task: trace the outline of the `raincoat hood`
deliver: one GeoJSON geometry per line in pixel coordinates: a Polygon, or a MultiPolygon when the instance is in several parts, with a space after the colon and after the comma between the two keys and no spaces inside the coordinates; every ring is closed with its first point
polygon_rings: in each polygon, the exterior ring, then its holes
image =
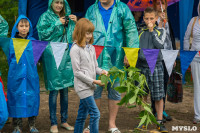
{"type": "MultiPolygon", "coordinates": [[[[65,8],[66,16],[70,15],[71,14],[71,10],[69,5],[67,1],[65,0],[63,0],[65,4],[65,8]]],[[[48,10],[54,11],[53,10],[51,6],[51,4],[52,4],[54,0],[49,0],[48,6],[48,10]]]]}
{"type": "MultiPolygon", "coordinates": [[[[120,0],[115,0],[117,4],[119,1],[120,3],[120,0]]],[[[96,0],[96,3],[100,1],[98,0],[96,0]]]]}
{"type": "Polygon", "coordinates": [[[30,20],[25,16],[24,15],[20,15],[17,20],[13,27],[12,31],[11,38],[15,38],[16,33],[19,32],[17,28],[17,26],[20,20],[23,19],[27,19],[28,20],[30,25],[28,37],[26,38],[28,38],[32,37],[33,33],[33,28],[30,20]]]}

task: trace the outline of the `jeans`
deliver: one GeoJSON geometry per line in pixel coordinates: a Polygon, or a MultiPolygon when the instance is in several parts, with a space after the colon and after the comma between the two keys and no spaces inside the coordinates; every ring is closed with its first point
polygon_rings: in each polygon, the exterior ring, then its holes
{"type": "Polygon", "coordinates": [[[90,129],[90,133],[98,133],[99,131],[99,125],[100,113],[98,108],[96,104],[93,96],[88,97],[83,99],[80,99],[80,104],[79,106],[78,115],[76,120],[74,133],[81,133],[83,132],[84,124],[85,126],[85,121],[89,113],[90,117],[90,121],[89,125],[90,129]]]}
{"type": "Polygon", "coordinates": [[[194,114],[195,114],[194,118],[198,120],[200,120],[200,62],[194,61],[192,61],[191,66],[193,80],[194,88],[194,114]]]}
{"type": "Polygon", "coordinates": [[[68,114],[68,88],[65,88],[61,90],[57,91],[59,90],[57,90],[50,91],[49,98],[49,106],[50,116],[51,126],[56,125],[57,125],[56,109],[57,105],[57,100],[58,92],[60,91],[60,104],[61,110],[60,109],[61,119],[61,123],[65,123],[67,122],[68,114]]]}

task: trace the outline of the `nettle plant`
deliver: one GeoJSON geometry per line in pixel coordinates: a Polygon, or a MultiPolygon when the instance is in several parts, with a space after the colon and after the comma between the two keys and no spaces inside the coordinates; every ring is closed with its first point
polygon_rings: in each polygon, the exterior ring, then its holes
{"type": "Polygon", "coordinates": [[[150,124],[154,123],[157,124],[156,118],[154,116],[151,110],[151,106],[143,100],[143,95],[144,97],[147,93],[145,91],[145,86],[148,86],[146,80],[145,76],[142,74],[141,74],[139,69],[133,67],[125,68],[121,70],[116,67],[112,67],[109,71],[109,76],[103,75],[102,74],[99,78],[105,85],[105,89],[107,89],[107,85],[109,81],[110,82],[112,86],[116,80],[120,82],[120,86],[119,86],[113,89],[117,90],[120,93],[125,93],[124,97],[121,100],[118,104],[119,105],[124,105],[129,108],[133,108],[139,106],[140,106],[144,109],[139,113],[139,119],[141,119],[139,126],[144,125],[146,125],[146,127],[150,124]]]}

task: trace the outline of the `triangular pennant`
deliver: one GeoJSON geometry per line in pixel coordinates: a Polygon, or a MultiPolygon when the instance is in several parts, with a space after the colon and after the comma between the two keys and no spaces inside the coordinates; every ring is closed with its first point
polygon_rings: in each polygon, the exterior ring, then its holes
{"type": "Polygon", "coordinates": [[[163,55],[163,59],[165,63],[166,69],[167,67],[168,75],[170,76],[172,72],[173,66],[179,51],[180,50],[169,50],[161,49],[162,55],[163,55]]]}
{"type": "Polygon", "coordinates": [[[125,54],[131,67],[135,67],[137,62],[138,56],[138,52],[140,48],[133,48],[123,47],[123,48],[125,52],[125,54]]]}
{"type": "Polygon", "coordinates": [[[96,56],[96,58],[97,60],[99,56],[103,50],[104,46],[93,45],[95,48],[96,56]]]}
{"type": "Polygon", "coordinates": [[[58,69],[62,60],[64,54],[67,47],[67,43],[56,42],[52,42],[50,43],[53,53],[57,68],[58,69]]]}
{"type": "Polygon", "coordinates": [[[142,49],[145,57],[146,59],[152,74],[153,74],[157,60],[157,58],[159,53],[159,49],[142,49]]]}
{"type": "Polygon", "coordinates": [[[10,39],[11,38],[0,38],[0,48],[1,46],[4,52],[8,59],[9,53],[10,39]]]}
{"type": "Polygon", "coordinates": [[[183,83],[185,83],[185,79],[184,76],[185,78],[185,73],[193,59],[197,52],[198,51],[185,51],[181,50],[180,53],[181,68],[181,70],[183,77],[183,81],[182,79],[183,83]]]}
{"type": "Polygon", "coordinates": [[[44,41],[42,41],[32,40],[32,45],[34,60],[34,64],[36,65],[42,54],[48,44],[48,42],[44,41]]]}
{"type": "Polygon", "coordinates": [[[25,39],[13,38],[12,37],[14,49],[17,63],[18,63],[22,55],[30,40],[25,39]]]}

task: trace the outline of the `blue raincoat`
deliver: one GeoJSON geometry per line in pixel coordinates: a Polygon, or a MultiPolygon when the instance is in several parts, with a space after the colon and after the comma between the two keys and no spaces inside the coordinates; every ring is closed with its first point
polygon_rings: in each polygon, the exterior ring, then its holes
{"type": "Polygon", "coordinates": [[[98,59],[98,63],[100,68],[107,70],[108,70],[112,67],[115,66],[120,69],[122,69],[124,65],[123,63],[124,57],[124,52],[122,48],[123,47],[131,47],[138,48],[139,46],[139,41],[137,29],[135,22],[135,21],[131,12],[127,5],[122,2],[119,1],[121,0],[116,0],[116,2],[111,14],[109,22],[107,32],[104,25],[103,19],[99,10],[98,4],[99,0],[96,0],[95,4],[89,7],[86,13],[85,17],[91,21],[94,24],[95,28],[93,35],[94,35],[94,45],[96,45],[105,46],[103,51],[100,55],[98,59]]]}
{"type": "Polygon", "coordinates": [[[2,129],[8,118],[8,114],[7,105],[4,94],[3,89],[3,87],[0,81],[0,131],[2,129]]]}
{"type": "MultiPolygon", "coordinates": [[[[15,54],[15,53],[13,44],[11,39],[9,50],[9,54],[8,61],[9,66],[7,88],[8,88],[7,92],[8,100],[8,105],[9,117],[17,118],[28,117],[36,116],[38,115],[40,99],[39,95],[40,91],[39,83],[39,79],[37,71],[37,67],[34,63],[34,60],[32,47],[31,40],[25,49],[17,65],[15,54]]],[[[21,19],[26,19],[29,21],[30,27],[29,33],[26,39],[33,40],[35,39],[31,37],[33,35],[33,31],[32,26],[30,20],[26,17],[22,15],[20,15],[15,24],[12,30],[11,38],[15,38],[16,33],[18,32],[17,27],[17,25],[21,19]]]]}

